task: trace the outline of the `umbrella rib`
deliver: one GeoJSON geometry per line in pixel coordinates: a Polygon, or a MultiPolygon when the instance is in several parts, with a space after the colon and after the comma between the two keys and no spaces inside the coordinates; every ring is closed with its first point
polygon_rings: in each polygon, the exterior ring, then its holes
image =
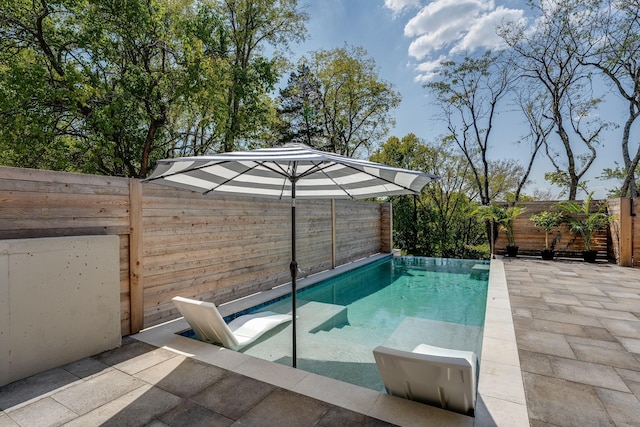
{"type": "MultiPolygon", "coordinates": [[[[280,171],[265,164],[264,161],[257,161],[253,160],[256,164],[240,173],[238,173],[232,177],[227,179],[223,182],[202,193],[206,195],[222,186],[223,186],[230,182],[234,180],[238,177],[247,173],[255,169],[260,166],[262,166],[272,171],[285,177],[289,176],[282,170],[280,171]]],[[[217,164],[216,165],[227,163],[229,163],[232,161],[225,161],[217,164]]]]}
{"type": "Polygon", "coordinates": [[[335,181],[335,179],[328,175],[325,171],[326,167],[327,168],[333,165],[332,164],[328,164],[322,168],[322,162],[315,163],[314,161],[313,165],[315,167],[311,168],[304,173],[298,177],[304,177],[309,175],[313,173],[319,172],[321,173],[330,180],[344,192],[348,196],[353,200],[356,198],[345,188],[342,185],[335,181]]]}
{"type": "MultiPolygon", "coordinates": [[[[301,178],[312,173],[319,172],[321,173],[333,182],[352,199],[355,200],[355,197],[350,194],[342,185],[338,183],[323,170],[333,165],[334,164],[329,164],[322,168],[320,163],[314,163],[314,168],[310,169],[303,174],[300,175],[301,178]]],[[[392,181],[365,171],[363,170],[348,164],[349,163],[340,163],[340,164],[349,168],[365,174],[372,177],[380,180],[388,184],[394,185],[410,192],[413,194],[420,194],[415,191],[409,187],[396,183],[392,181]]]]}

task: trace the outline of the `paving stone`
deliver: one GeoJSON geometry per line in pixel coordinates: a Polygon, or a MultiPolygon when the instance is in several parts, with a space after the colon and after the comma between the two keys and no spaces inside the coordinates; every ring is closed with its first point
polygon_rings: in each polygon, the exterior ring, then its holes
{"type": "Polygon", "coordinates": [[[611,340],[606,340],[594,339],[589,337],[585,337],[567,336],[566,338],[570,345],[573,347],[574,344],[578,344],[603,348],[605,349],[618,350],[624,351],[624,347],[614,338],[611,340]]]}
{"type": "Polygon", "coordinates": [[[0,387],[0,410],[6,410],[11,408],[28,402],[32,399],[43,397],[56,390],[73,384],[79,381],[78,377],[61,368],[55,368],[43,372],[9,384],[4,386],[0,387]]]}
{"type": "Polygon", "coordinates": [[[539,297],[526,297],[522,296],[512,295],[510,298],[510,303],[512,307],[518,307],[534,309],[548,309],[547,305],[543,299],[539,297]]]}
{"type": "Polygon", "coordinates": [[[608,388],[619,391],[630,392],[627,386],[617,373],[613,367],[592,363],[556,357],[550,357],[550,361],[554,376],[579,383],[608,388]]]}
{"type": "Polygon", "coordinates": [[[190,401],[185,401],[168,412],[160,416],[159,419],[164,425],[172,427],[184,426],[195,427],[225,427],[231,425],[234,421],[202,406],[190,401]]]}
{"type": "Polygon", "coordinates": [[[610,303],[615,301],[608,296],[606,295],[596,295],[588,294],[574,293],[574,297],[575,295],[584,305],[586,301],[595,302],[601,303],[608,302],[610,303]]]}
{"type": "MultiPolygon", "coordinates": [[[[608,298],[606,294],[601,291],[601,290],[594,286],[572,283],[566,285],[567,289],[568,289],[575,295],[579,298],[582,298],[578,295],[587,294],[585,295],[598,296],[608,298]]],[[[583,280],[584,283],[588,280],[583,280]]],[[[578,282],[579,280],[574,281],[578,282]]]]}
{"type": "Polygon", "coordinates": [[[619,337],[618,339],[627,351],[632,352],[630,353],[640,354],[640,339],[626,338],[619,337]]]}
{"type": "Polygon", "coordinates": [[[606,426],[614,426],[602,402],[593,387],[561,379],[524,372],[523,377],[529,414],[531,419],[537,421],[563,427],[606,426]]]}
{"type": "Polygon", "coordinates": [[[579,343],[573,343],[569,342],[578,360],[582,361],[595,363],[615,367],[631,369],[640,369],[640,362],[636,359],[623,348],[608,348],[600,346],[587,345],[579,343]]]}
{"type": "Polygon", "coordinates": [[[112,370],[96,376],[53,394],[52,398],[69,408],[78,414],[84,414],[109,402],[124,395],[129,392],[144,385],[144,382],[117,370],[112,370]]]}
{"type": "Polygon", "coordinates": [[[583,326],[583,328],[588,337],[589,338],[595,340],[604,341],[617,342],[616,338],[609,332],[609,330],[603,327],[599,327],[583,326]]]}
{"type": "Polygon", "coordinates": [[[604,308],[603,303],[598,302],[594,301],[583,301],[582,304],[585,307],[593,308],[602,309],[604,308]]]}
{"type": "Polygon", "coordinates": [[[183,399],[148,384],[144,385],[85,414],[68,423],[65,427],[80,427],[93,426],[110,427],[133,426],[145,426],[155,419],[179,405],[183,399]]]}
{"type": "Polygon", "coordinates": [[[104,373],[105,371],[113,369],[109,366],[105,364],[98,360],[91,357],[88,357],[62,366],[61,368],[71,373],[79,378],[87,379],[87,378],[104,373]]]}
{"type": "Polygon", "coordinates": [[[576,358],[564,335],[546,332],[516,328],[516,337],[518,348],[524,350],[532,352],[558,356],[572,359],[576,358]]]}
{"type": "Polygon", "coordinates": [[[106,351],[93,357],[97,360],[107,365],[112,366],[151,352],[152,352],[158,348],[148,344],[128,337],[124,337],[121,347],[106,351]]]}
{"type": "Polygon", "coordinates": [[[602,302],[602,306],[608,310],[627,311],[634,313],[640,313],[640,303],[636,300],[628,300],[623,302],[619,301],[610,303],[608,302],[602,302]]]}
{"type": "Polygon", "coordinates": [[[568,291],[565,290],[564,292],[568,292],[570,294],[546,293],[542,294],[542,297],[546,303],[551,304],[577,305],[582,305],[582,303],[572,294],[568,291]]]}
{"type": "Polygon", "coordinates": [[[350,426],[384,427],[394,426],[387,422],[348,410],[340,407],[332,406],[316,425],[318,427],[350,426]]]}
{"type": "Polygon", "coordinates": [[[582,315],[608,319],[617,319],[631,321],[638,321],[637,317],[630,313],[625,311],[619,311],[603,309],[584,307],[570,306],[570,312],[575,313],[582,315]]]}
{"type": "Polygon", "coordinates": [[[9,412],[10,417],[20,426],[50,426],[61,425],[76,418],[77,414],[49,397],[47,397],[13,411],[9,412]]]}
{"type": "Polygon", "coordinates": [[[277,389],[275,386],[244,376],[228,372],[215,383],[198,394],[193,396],[191,400],[224,416],[231,419],[236,420],[240,418],[253,407],[277,389]]]}
{"type": "Polygon", "coordinates": [[[619,299],[623,300],[632,299],[640,299],[640,292],[618,291],[610,291],[612,292],[608,292],[609,296],[615,298],[616,300],[619,299]]]}
{"type": "Polygon", "coordinates": [[[636,382],[628,381],[626,383],[629,388],[638,400],[640,400],[640,382],[636,382]]]}
{"type": "Polygon", "coordinates": [[[514,322],[514,327],[524,329],[528,329],[572,336],[586,337],[587,335],[582,326],[575,324],[559,322],[541,319],[537,319],[519,318],[514,316],[513,320],[514,322]]]}
{"type": "Polygon", "coordinates": [[[568,314],[570,314],[570,311],[569,306],[561,304],[552,304],[548,303],[547,305],[549,310],[551,311],[563,313],[568,314]]]}
{"type": "Polygon", "coordinates": [[[210,386],[222,377],[226,371],[220,368],[183,356],[179,356],[165,361],[140,372],[135,375],[138,378],[154,385],[160,388],[183,398],[188,398],[195,395],[210,386]]]}
{"type": "Polygon", "coordinates": [[[529,318],[533,317],[533,315],[530,309],[526,308],[517,307],[512,309],[512,312],[514,316],[523,317],[529,317],[529,318]]]}
{"type": "Polygon", "coordinates": [[[634,394],[599,388],[596,389],[598,395],[604,404],[616,425],[640,425],[640,403],[634,394]]]}
{"type": "Polygon", "coordinates": [[[600,321],[604,327],[605,327],[616,337],[622,337],[640,339],[640,321],[634,321],[611,319],[600,319],[600,321]]]}
{"type": "Polygon", "coordinates": [[[129,374],[133,375],[141,371],[170,359],[178,356],[177,354],[168,350],[161,348],[157,348],[152,351],[139,356],[133,357],[125,361],[112,365],[118,369],[129,374]]]}
{"type": "Polygon", "coordinates": [[[8,415],[2,412],[0,412],[0,427],[20,427],[16,422],[11,419],[8,415]]]}
{"type": "Polygon", "coordinates": [[[238,425],[245,426],[254,426],[258,427],[265,426],[293,427],[302,426],[315,426],[319,421],[328,411],[330,407],[328,404],[312,398],[291,392],[287,390],[279,389],[270,394],[263,400],[256,405],[248,412],[238,419],[238,425]],[[273,408],[279,408],[275,412],[273,408]]]}
{"type": "Polygon", "coordinates": [[[616,371],[619,375],[625,382],[630,382],[628,381],[640,383],[640,371],[635,370],[631,370],[619,368],[616,368],[616,371]]]}
{"type": "Polygon", "coordinates": [[[553,375],[553,372],[549,358],[549,356],[543,354],[530,352],[523,350],[519,350],[519,358],[520,362],[521,370],[532,373],[544,375],[553,375]]]}
{"type": "Polygon", "coordinates": [[[548,310],[543,310],[533,309],[532,311],[533,317],[540,319],[556,321],[559,322],[576,324],[585,326],[602,327],[602,325],[595,317],[576,314],[571,314],[556,312],[548,310]]]}

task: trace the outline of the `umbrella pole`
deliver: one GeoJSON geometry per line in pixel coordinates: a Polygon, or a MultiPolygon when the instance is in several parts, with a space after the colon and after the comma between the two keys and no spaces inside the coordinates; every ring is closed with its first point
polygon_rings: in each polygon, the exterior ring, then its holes
{"type": "Polygon", "coordinates": [[[298,266],[296,259],[296,230],[295,181],[292,179],[292,192],[291,215],[291,227],[292,241],[291,245],[292,251],[292,259],[290,264],[292,299],[292,367],[297,368],[297,344],[296,339],[297,335],[296,330],[296,296],[297,290],[296,281],[298,266]]]}

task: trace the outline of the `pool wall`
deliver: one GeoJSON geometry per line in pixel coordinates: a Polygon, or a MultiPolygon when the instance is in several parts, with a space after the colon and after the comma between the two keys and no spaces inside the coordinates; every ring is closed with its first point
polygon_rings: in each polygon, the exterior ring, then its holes
{"type": "MultiPolygon", "coordinates": [[[[484,426],[528,426],[529,422],[518,355],[505,273],[502,260],[496,259],[491,261],[479,384],[477,406],[474,418],[384,394],[379,392],[264,360],[181,336],[176,334],[190,328],[188,324],[181,318],[145,330],[131,337],[139,340],[243,375],[351,410],[375,417],[399,425],[411,425],[484,426]]],[[[240,309],[252,307],[265,299],[254,295],[220,309],[224,316],[240,309]]],[[[323,273],[315,282],[360,266],[376,259],[372,257],[344,267],[339,272],[331,271],[323,273]]],[[[284,286],[272,291],[286,294],[291,290],[284,286]]],[[[273,292],[267,299],[272,299],[273,292]]]]}

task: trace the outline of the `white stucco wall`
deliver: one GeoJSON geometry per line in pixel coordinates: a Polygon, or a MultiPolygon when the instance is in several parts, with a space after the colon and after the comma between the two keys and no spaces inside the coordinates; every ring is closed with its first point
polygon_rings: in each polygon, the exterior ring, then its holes
{"type": "Polygon", "coordinates": [[[119,287],[119,236],[80,236],[76,237],[46,238],[0,241],[0,386],[55,367],[116,347],[121,344],[119,287]]]}

